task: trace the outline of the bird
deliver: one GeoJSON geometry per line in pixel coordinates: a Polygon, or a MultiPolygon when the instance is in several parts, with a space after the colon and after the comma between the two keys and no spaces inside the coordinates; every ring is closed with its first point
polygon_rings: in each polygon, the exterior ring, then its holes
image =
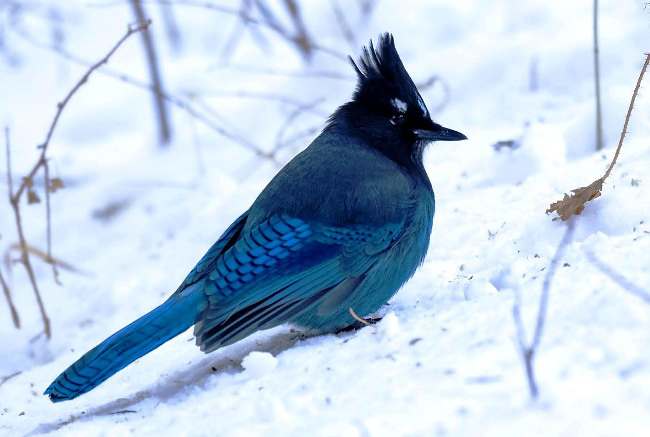
{"type": "Polygon", "coordinates": [[[379,37],[377,47],[371,41],[363,48],[358,63],[349,58],[358,80],[350,101],[337,108],[314,141],[284,166],[262,191],[247,211],[240,215],[209,249],[172,295],[158,307],[112,335],[85,354],[58,376],[44,392],[53,403],[71,400],[93,389],[123,368],[193,326],[197,345],[207,353],[239,341],[255,332],[287,324],[318,334],[337,332],[357,323],[352,314],[366,316],[376,312],[400,289],[422,263],[428,250],[435,208],[434,192],[423,163],[424,148],[431,142],[466,140],[465,135],[434,122],[418,90],[399,57],[392,34],[386,32],[379,37]]]}

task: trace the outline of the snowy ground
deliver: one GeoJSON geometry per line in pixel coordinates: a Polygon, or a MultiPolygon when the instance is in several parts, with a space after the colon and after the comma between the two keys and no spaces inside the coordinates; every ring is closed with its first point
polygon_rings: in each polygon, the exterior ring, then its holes
{"type": "MultiPolygon", "coordinates": [[[[176,139],[165,152],[157,148],[148,93],[104,75],[96,74],[65,111],[50,148],[52,174],[63,178],[66,188],[53,196],[54,256],[74,265],[81,273],[61,270],[62,287],[55,284],[48,266],[34,260],[37,277],[53,327],[53,339],[46,341],[28,280],[20,265],[14,265],[8,278],[24,326],[14,330],[3,300],[0,312],[0,434],[117,435],[568,435],[646,436],[650,417],[650,305],[609,279],[588,258],[593,255],[640,288],[650,290],[648,255],[650,248],[650,104],[642,89],[620,159],[600,198],[587,204],[553,282],[546,328],[536,362],[541,399],[530,402],[518,349],[511,311],[516,293],[522,295],[524,321],[531,334],[542,282],[565,227],[543,213],[563,193],[600,177],[611,159],[648,43],[650,17],[642,1],[601,1],[601,64],[606,150],[595,154],[591,2],[495,0],[455,2],[380,2],[368,21],[360,20],[351,9],[357,46],[343,40],[328,2],[307,2],[306,20],[321,44],[356,57],[362,44],[386,30],[393,32],[404,63],[417,83],[439,75],[449,88],[449,101],[434,119],[469,136],[469,142],[431,145],[426,163],[438,200],[431,247],[424,266],[390,303],[381,324],[352,333],[302,339],[282,326],[206,356],[194,346],[190,332],[184,333],[77,400],[54,405],[41,393],[62,370],[105,337],[159,304],[170,294],[223,229],[246,208],[281,165],[259,159],[180,110],[172,110],[176,139]],[[519,149],[494,151],[493,143],[516,139],[519,149]]],[[[184,5],[175,8],[184,39],[182,54],[175,54],[165,43],[157,8],[150,4],[168,87],[171,93],[195,92],[238,132],[268,150],[275,144],[279,128],[296,107],[288,103],[222,95],[238,91],[272,94],[307,103],[326,98],[295,119],[285,138],[322,124],[325,116],[349,98],[354,86],[353,72],[344,61],[321,52],[307,66],[290,46],[268,32],[270,46],[259,50],[248,32],[224,68],[223,48],[235,25],[234,17],[184,5]],[[307,72],[307,77],[253,73],[249,68],[307,72]],[[340,78],[323,77],[322,71],[336,73],[340,78]]],[[[0,62],[1,121],[10,127],[15,175],[25,174],[34,161],[58,102],[85,70],[33,45],[7,27],[4,39],[19,67],[0,62]]],[[[131,12],[121,3],[74,2],[62,7],[66,49],[85,60],[98,60],[123,33],[131,12]]],[[[110,68],[146,80],[138,37],[134,37],[111,59],[110,68]]],[[[23,207],[29,242],[39,248],[46,246],[42,205],[23,207]]],[[[44,43],[50,39],[46,9],[35,9],[19,25],[44,43]]],[[[3,253],[17,240],[9,206],[0,206],[0,243],[3,253]]],[[[422,91],[431,110],[445,96],[441,85],[422,91]]],[[[305,138],[288,146],[278,160],[285,162],[310,140],[305,138]]],[[[0,190],[6,193],[4,159],[0,190]]]]}

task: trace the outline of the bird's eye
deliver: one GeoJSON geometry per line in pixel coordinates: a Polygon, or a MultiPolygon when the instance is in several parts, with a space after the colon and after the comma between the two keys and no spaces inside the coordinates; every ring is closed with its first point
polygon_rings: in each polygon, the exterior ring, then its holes
{"type": "Polygon", "coordinates": [[[400,126],[404,123],[405,119],[404,113],[400,112],[396,113],[391,117],[391,122],[393,125],[400,126]]]}

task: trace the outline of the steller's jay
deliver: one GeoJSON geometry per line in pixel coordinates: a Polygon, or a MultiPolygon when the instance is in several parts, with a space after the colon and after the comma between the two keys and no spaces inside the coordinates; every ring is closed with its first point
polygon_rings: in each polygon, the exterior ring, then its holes
{"type": "Polygon", "coordinates": [[[209,352],[238,341],[257,331],[288,323],[319,333],[335,332],[355,324],[349,309],[360,315],[369,315],[383,306],[413,274],[424,258],[428,247],[434,212],[434,194],[423,164],[423,152],[426,144],[436,140],[453,141],[466,139],[465,135],[432,122],[422,98],[399,58],[392,35],[383,34],[378,47],[365,48],[358,64],[350,59],[359,79],[352,100],[336,110],[319,136],[274,177],[247,211],[237,218],[192,270],[172,296],[161,305],[103,341],[58,376],[45,392],[54,403],[73,399],[89,391],[132,362],[194,325],[194,336],[202,351],[209,352]]]}

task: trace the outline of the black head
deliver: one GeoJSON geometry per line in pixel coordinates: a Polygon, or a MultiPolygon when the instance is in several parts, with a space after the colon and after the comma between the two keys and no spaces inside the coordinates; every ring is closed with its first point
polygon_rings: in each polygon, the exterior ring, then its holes
{"type": "Polygon", "coordinates": [[[333,121],[340,115],[346,117],[353,127],[361,133],[365,140],[391,157],[400,161],[405,159],[421,161],[423,146],[428,142],[437,140],[448,141],[465,140],[466,136],[459,132],[442,127],[431,120],[429,112],[413,81],[407,72],[397,52],[392,34],[385,33],[381,36],[378,48],[374,47],[371,40],[369,47],[364,47],[363,52],[358,64],[350,58],[358,77],[357,87],[351,101],[334,114],[333,121]]]}

